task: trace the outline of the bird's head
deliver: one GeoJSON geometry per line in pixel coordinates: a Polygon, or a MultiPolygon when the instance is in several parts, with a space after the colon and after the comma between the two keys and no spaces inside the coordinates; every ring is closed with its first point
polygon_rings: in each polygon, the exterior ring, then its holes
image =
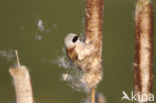
{"type": "Polygon", "coordinates": [[[68,50],[68,48],[72,48],[76,46],[76,43],[77,45],[80,41],[79,37],[80,39],[80,37],[73,33],[68,33],[70,34],[66,34],[68,35],[66,36],[64,41],[66,49],[67,48],[68,50]]]}

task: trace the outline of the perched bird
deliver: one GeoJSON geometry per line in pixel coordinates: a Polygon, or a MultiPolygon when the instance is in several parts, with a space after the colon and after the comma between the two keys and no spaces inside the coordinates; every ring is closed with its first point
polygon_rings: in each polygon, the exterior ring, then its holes
{"type": "MultiPolygon", "coordinates": [[[[83,83],[86,90],[90,90],[91,88],[95,88],[97,85],[102,79],[103,72],[102,71],[101,65],[101,61],[99,61],[99,56],[97,52],[97,47],[95,47],[93,43],[89,41],[84,41],[84,42],[80,40],[80,37],[73,33],[69,33],[65,38],[64,43],[65,43],[66,51],[67,55],[71,61],[72,61],[74,65],[80,69],[83,73],[83,74],[80,79],[81,83],[83,83]]],[[[98,46],[97,44],[96,46],[98,46]]]]}
{"type": "Polygon", "coordinates": [[[75,65],[81,70],[85,72],[89,71],[89,68],[88,68],[90,64],[92,57],[92,55],[94,51],[94,45],[92,43],[88,43],[88,44],[84,42],[83,43],[80,39],[80,37],[73,33],[69,33],[65,38],[65,39],[64,43],[65,41],[66,52],[69,58],[73,63],[75,65]]]}

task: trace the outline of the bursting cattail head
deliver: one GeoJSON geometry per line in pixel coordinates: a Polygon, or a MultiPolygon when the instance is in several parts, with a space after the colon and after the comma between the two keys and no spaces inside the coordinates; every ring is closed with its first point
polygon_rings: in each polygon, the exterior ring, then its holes
{"type": "Polygon", "coordinates": [[[98,56],[96,52],[97,50],[92,42],[87,43],[85,42],[80,41],[79,37],[76,34],[70,33],[65,37],[65,43],[67,56],[68,56],[76,67],[81,71],[82,71],[83,75],[81,75],[80,81],[84,86],[84,87],[88,89],[95,88],[99,82],[102,78],[102,72],[101,63],[102,62],[98,61],[98,56]]]}

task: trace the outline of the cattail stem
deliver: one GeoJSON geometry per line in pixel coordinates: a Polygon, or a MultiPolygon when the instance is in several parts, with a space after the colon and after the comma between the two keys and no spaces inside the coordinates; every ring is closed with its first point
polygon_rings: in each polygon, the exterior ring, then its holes
{"type": "Polygon", "coordinates": [[[16,99],[17,103],[34,103],[32,90],[31,81],[31,80],[28,69],[24,66],[21,66],[19,61],[18,52],[16,51],[15,50],[17,61],[18,66],[15,68],[13,68],[9,69],[9,71],[11,75],[13,78],[15,89],[16,95],[16,99]]]}
{"type": "MultiPolygon", "coordinates": [[[[152,92],[153,74],[152,65],[153,67],[153,10],[152,1],[150,0],[138,0],[136,7],[135,14],[135,65],[134,63],[135,69],[135,93],[139,93],[148,95],[152,92]]],[[[140,103],[144,103],[148,101],[144,100],[140,103]]]]}
{"type": "Polygon", "coordinates": [[[94,87],[93,89],[92,87],[91,92],[91,103],[95,103],[95,92],[96,92],[94,87]]]}
{"type": "Polygon", "coordinates": [[[19,67],[20,66],[20,62],[18,54],[18,52],[19,51],[15,50],[15,53],[17,61],[17,66],[19,67]]]}

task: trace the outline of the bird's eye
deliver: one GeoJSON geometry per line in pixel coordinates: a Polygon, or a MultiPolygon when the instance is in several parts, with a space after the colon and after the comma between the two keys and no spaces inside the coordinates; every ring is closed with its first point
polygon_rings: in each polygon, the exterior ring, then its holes
{"type": "Polygon", "coordinates": [[[74,43],[78,40],[79,36],[75,36],[72,41],[74,42],[74,43]]]}

